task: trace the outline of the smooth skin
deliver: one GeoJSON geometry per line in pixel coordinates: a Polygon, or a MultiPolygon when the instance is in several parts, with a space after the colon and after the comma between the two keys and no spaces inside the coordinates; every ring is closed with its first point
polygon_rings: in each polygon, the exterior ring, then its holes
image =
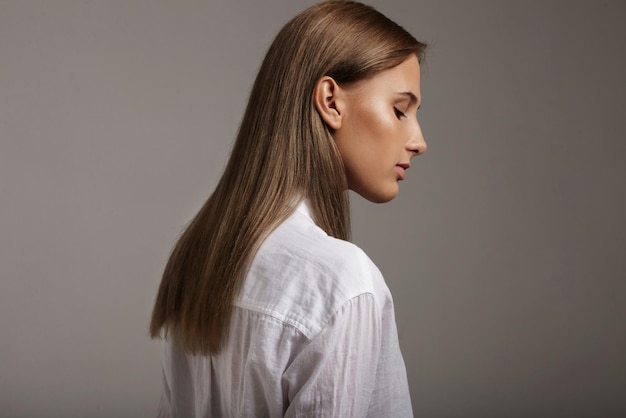
{"type": "Polygon", "coordinates": [[[340,86],[330,77],[324,76],[317,82],[313,97],[316,108],[324,121],[330,129],[344,163],[349,188],[371,202],[380,203],[390,201],[398,194],[399,188],[398,182],[404,179],[412,158],[425,152],[427,147],[416,114],[421,104],[420,83],[420,67],[417,57],[413,55],[397,66],[378,73],[368,78],[340,86]]]}

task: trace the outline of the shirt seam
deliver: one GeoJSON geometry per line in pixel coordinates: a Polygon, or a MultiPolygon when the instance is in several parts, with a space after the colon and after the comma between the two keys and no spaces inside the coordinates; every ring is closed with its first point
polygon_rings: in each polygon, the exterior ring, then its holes
{"type": "Polygon", "coordinates": [[[328,313],[323,323],[321,323],[318,331],[312,330],[301,322],[277,311],[252,303],[245,303],[239,302],[235,304],[238,308],[252,312],[258,313],[275,319],[284,324],[294,328],[305,336],[307,339],[312,340],[325,329],[333,317],[350,303],[352,303],[355,299],[369,295],[372,299],[376,306],[377,304],[375,293],[368,291],[366,291],[347,299],[334,310],[328,313]]]}

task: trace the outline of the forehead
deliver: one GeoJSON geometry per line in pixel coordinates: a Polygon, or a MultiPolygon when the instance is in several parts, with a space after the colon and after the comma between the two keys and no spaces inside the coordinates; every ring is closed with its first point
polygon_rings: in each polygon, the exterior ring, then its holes
{"type": "MultiPolygon", "coordinates": [[[[369,94],[377,92],[382,93],[389,92],[389,93],[409,93],[418,98],[420,97],[420,67],[416,55],[412,55],[397,66],[382,71],[368,78],[355,82],[352,89],[355,94],[369,94]]],[[[410,94],[405,95],[410,98],[410,94]]]]}

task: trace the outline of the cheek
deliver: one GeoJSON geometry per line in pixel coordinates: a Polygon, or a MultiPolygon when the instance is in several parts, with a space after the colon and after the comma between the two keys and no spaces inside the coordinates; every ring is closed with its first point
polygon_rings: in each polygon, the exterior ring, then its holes
{"type": "Polygon", "coordinates": [[[369,137],[369,146],[374,154],[372,157],[378,161],[388,163],[390,159],[395,159],[399,154],[401,147],[399,144],[401,136],[399,130],[398,121],[395,115],[387,116],[383,111],[372,115],[363,126],[367,128],[367,132],[363,133],[369,137]]]}
{"type": "Polygon", "coordinates": [[[387,143],[390,135],[396,128],[394,124],[397,120],[392,112],[387,111],[386,105],[370,105],[361,108],[357,116],[353,120],[354,123],[353,128],[356,137],[363,139],[369,142],[369,146],[380,145],[387,143]]]}
{"type": "Polygon", "coordinates": [[[390,165],[394,165],[399,156],[398,142],[393,139],[399,136],[399,122],[393,111],[393,105],[381,100],[362,102],[347,115],[345,130],[335,139],[347,169],[352,174],[366,177],[371,176],[376,177],[379,170],[390,165]]]}

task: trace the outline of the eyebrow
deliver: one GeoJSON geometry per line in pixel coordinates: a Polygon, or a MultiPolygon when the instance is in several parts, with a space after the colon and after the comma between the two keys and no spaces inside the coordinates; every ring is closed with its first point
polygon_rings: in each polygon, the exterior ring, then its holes
{"type": "MultiPolygon", "coordinates": [[[[410,100],[411,103],[417,103],[418,101],[417,97],[413,92],[407,91],[405,92],[398,92],[399,95],[407,96],[410,100]]],[[[419,110],[421,107],[421,102],[420,105],[418,107],[419,110]]]]}

